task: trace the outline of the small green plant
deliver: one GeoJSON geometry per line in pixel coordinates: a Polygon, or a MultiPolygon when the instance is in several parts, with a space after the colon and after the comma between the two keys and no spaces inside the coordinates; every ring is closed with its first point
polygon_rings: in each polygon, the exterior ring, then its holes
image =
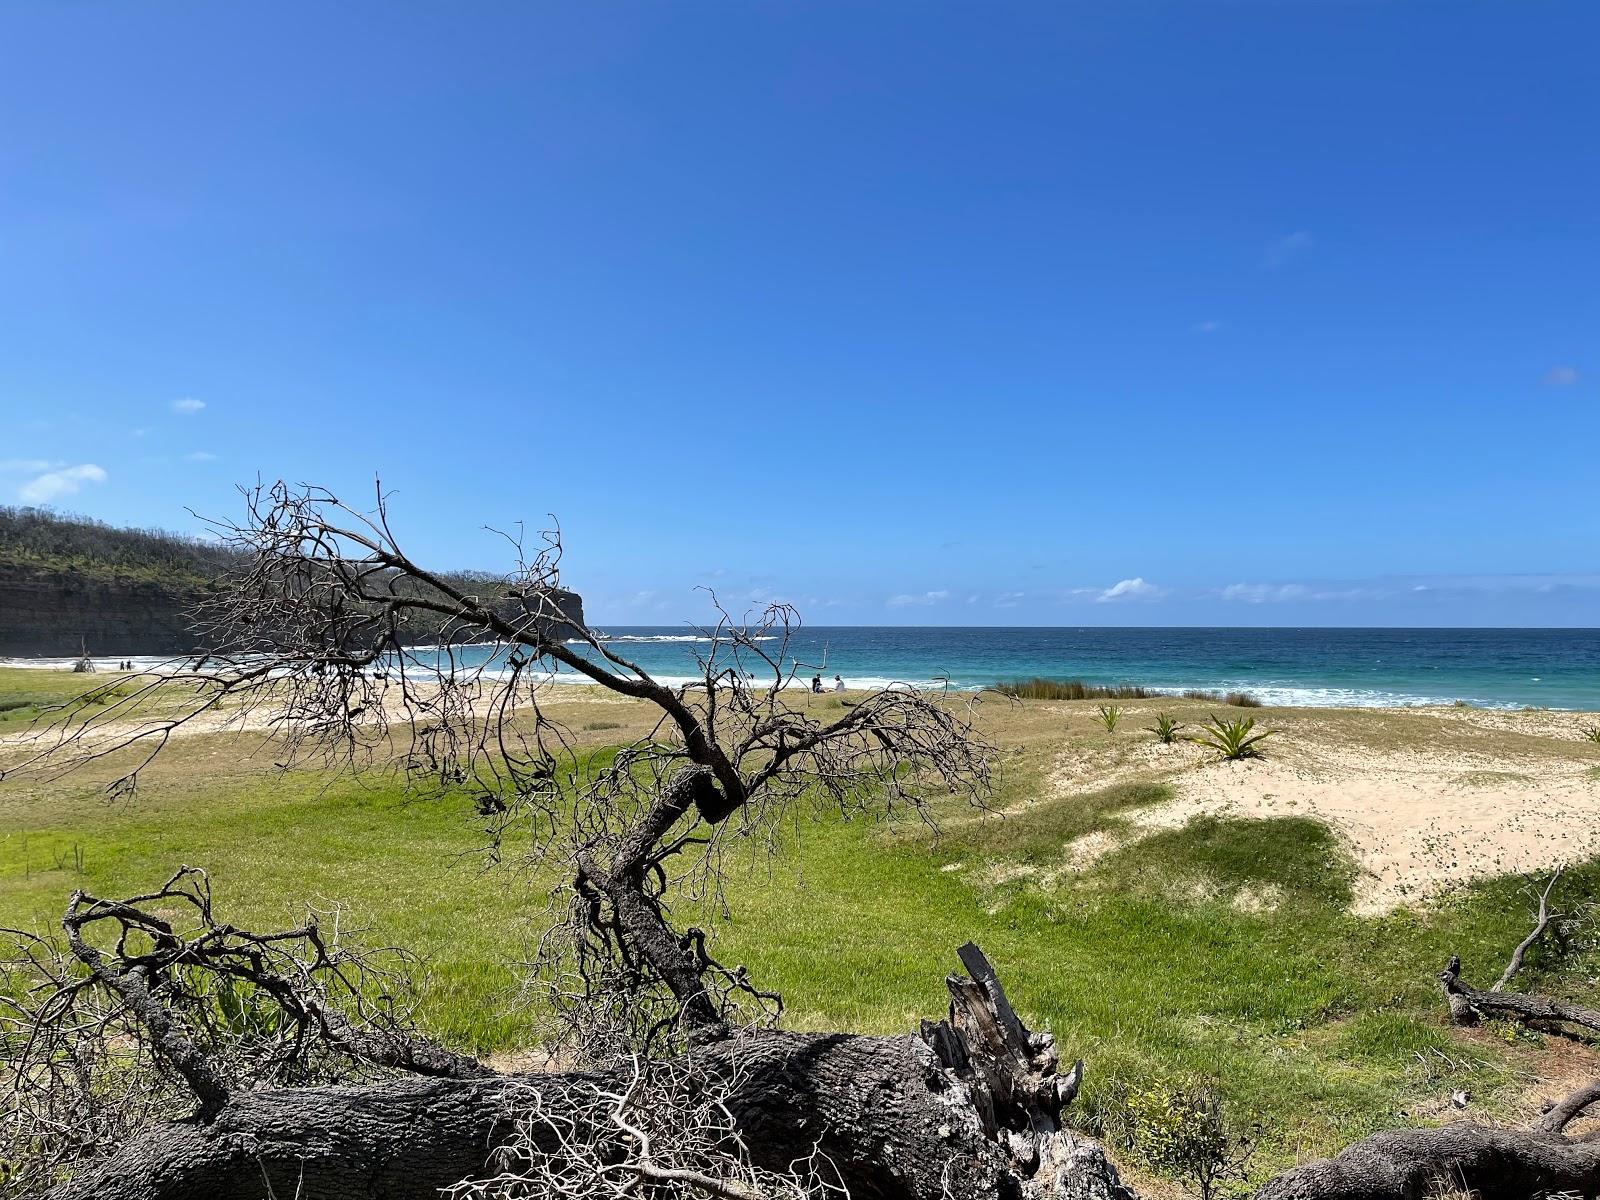
{"type": "Polygon", "coordinates": [[[1175,1081],[1138,1087],[1115,1083],[1107,1132],[1156,1170],[1180,1180],[1202,1200],[1247,1196],[1247,1166],[1255,1148],[1259,1126],[1246,1133],[1237,1128],[1224,1111],[1218,1086],[1214,1081],[1196,1076],[1186,1076],[1175,1081]]]}
{"type": "Polygon", "coordinates": [[[582,728],[586,731],[599,731],[612,730],[622,728],[622,723],[613,721],[600,720],[585,723],[582,728]]]}
{"type": "Polygon", "coordinates": [[[1122,716],[1122,711],[1120,707],[1115,705],[1108,706],[1103,704],[1098,706],[1098,719],[1108,733],[1114,732],[1122,716]]]}
{"type": "Polygon", "coordinates": [[[1588,727],[1581,730],[1583,737],[1587,740],[1594,743],[1600,744],[1600,726],[1588,727]]]}
{"type": "Polygon", "coordinates": [[[1271,730],[1253,732],[1257,719],[1253,717],[1224,720],[1212,713],[1210,722],[1199,734],[1190,736],[1187,740],[1217,751],[1225,759],[1234,761],[1262,756],[1258,744],[1277,731],[1271,730]]]}
{"type": "Polygon", "coordinates": [[[1486,1032],[1511,1045],[1528,1045],[1539,1046],[1544,1044],[1544,1039],[1538,1031],[1530,1029],[1518,1021],[1501,1018],[1496,1018],[1483,1021],[1482,1026],[1486,1032]]]}
{"type": "Polygon", "coordinates": [[[1182,723],[1175,720],[1170,714],[1160,713],[1157,717],[1155,725],[1148,728],[1154,733],[1159,743],[1171,745],[1175,742],[1178,731],[1184,727],[1182,723]]]}

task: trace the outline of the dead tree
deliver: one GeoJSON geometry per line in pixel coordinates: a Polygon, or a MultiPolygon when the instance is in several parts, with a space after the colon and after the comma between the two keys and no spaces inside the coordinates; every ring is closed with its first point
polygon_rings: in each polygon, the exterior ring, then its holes
{"type": "MultiPolygon", "coordinates": [[[[664,685],[560,607],[559,540],[549,535],[504,585],[477,594],[412,562],[391,534],[383,501],[365,517],[322,492],[278,486],[248,494],[247,520],[223,531],[244,565],[225,594],[200,615],[211,656],[63,708],[39,729],[19,770],[48,775],[98,760],[120,764],[110,792],[127,797],[159,749],[208,713],[275,732],[282,760],[382,767],[476,791],[495,848],[517,837],[539,861],[561,864],[569,880],[541,955],[542,976],[576,1046],[593,1065],[588,1074],[526,1081],[488,1075],[395,1025],[345,1019],[307,983],[341,966],[319,950],[315,927],[256,939],[215,923],[184,872],[159,891],[130,901],[74,900],[63,966],[43,970],[46,1004],[19,1016],[31,1082],[83,1058],[87,997],[115,1013],[169,1093],[190,1092],[190,1112],[121,1143],[111,1159],[87,1160],[62,1195],[210,1195],[271,1180],[279,1195],[418,1194],[494,1176],[491,1150],[510,1145],[529,1086],[569,1127],[601,1097],[638,1097],[622,1075],[632,1064],[692,1061],[719,1088],[752,1170],[798,1180],[793,1164],[824,1155],[853,1196],[998,1195],[1047,1170],[1115,1183],[1103,1161],[1059,1132],[1058,1112],[1076,1083],[1058,1089],[1050,1039],[1025,1032],[988,967],[926,1040],[782,1034],[771,1029],[782,1005],[742,968],[717,961],[714,935],[674,922],[673,903],[716,896],[725,853],[769,841],[782,824],[821,804],[849,811],[926,810],[932,796],[982,803],[991,756],[963,702],[906,688],[882,689],[823,719],[790,700],[800,663],[789,653],[796,614],[779,604],[743,622],[718,609],[691,685],[664,685]],[[544,687],[555,668],[654,706],[656,728],[596,770],[548,712],[544,687]],[[222,1068],[239,1055],[196,1016],[214,1008],[221,980],[248,988],[297,1050],[287,1061],[344,1064],[336,1087],[284,1087],[314,1080],[222,1068]],[[293,942],[316,962],[293,981],[261,954],[293,942]],[[202,919],[187,935],[155,910],[185,895],[202,919]],[[122,930],[108,947],[81,937],[80,909],[122,930]],[[416,648],[405,634],[414,619],[445,630],[438,648],[416,648]]],[[[635,1136],[633,1158],[661,1158],[635,1136]]],[[[627,1153],[601,1141],[597,1161],[627,1153]]],[[[547,1149],[548,1121],[528,1141],[547,1149]]]]}
{"type": "Polygon", "coordinates": [[[948,1014],[912,1035],[879,1038],[745,1029],[653,1061],[638,1053],[582,1072],[502,1076],[427,1043],[396,1013],[373,960],[329,939],[316,922],[282,933],[254,934],[215,919],[204,875],[186,868],[159,890],[120,901],[74,895],[65,918],[65,946],[52,956],[36,938],[4,992],[23,996],[0,1023],[20,1100],[10,1125],[50,1152],[11,1180],[14,1195],[36,1195],[64,1172],[72,1177],[49,1192],[57,1200],[176,1200],[194,1197],[448,1197],[459,1200],[701,1195],[736,1200],[826,1200],[841,1197],[1039,1196],[1075,1200],[1133,1200],[1096,1145],[1062,1129],[1061,1110],[1076,1095],[1083,1064],[1062,1075],[1052,1037],[1023,1027],[989,963],[974,945],[959,951],[969,975],[948,977],[948,1014]]]}
{"type": "MultiPolygon", "coordinates": [[[[10,1131],[44,1153],[20,1187],[56,1180],[55,1200],[178,1200],[211,1196],[335,1198],[695,1196],[878,1200],[1131,1200],[1097,1145],[1061,1128],[1083,1066],[1062,1073],[1051,1036],[1026,1030],[984,956],[965,946],[945,1017],[902,1037],[791,1033],[775,1028],[782,1003],[743,968],[718,961],[715,933],[682,924],[673,906],[718,896],[725,854],[770,843],[782,824],[823,803],[848,811],[927,810],[936,795],[982,804],[991,757],[964,704],[898,687],[877,692],[825,719],[792,702],[794,612],[781,604],[740,622],[718,609],[691,685],[663,684],[562,608],[558,538],[548,536],[501,586],[480,588],[415,565],[392,535],[383,500],[365,517],[323,492],[276,487],[247,493],[247,519],[222,531],[244,566],[202,617],[207,658],[97,692],[52,714],[12,770],[47,776],[99,760],[118,764],[111,794],[128,796],[160,747],[201,719],[255,725],[276,736],[282,762],[324,761],[474,789],[494,853],[515,844],[568,879],[540,957],[541,978],[585,1067],[563,1074],[495,1075],[418,1037],[376,966],[311,921],[287,933],[253,935],[214,918],[202,875],[184,869],[158,891],[118,902],[75,895],[64,920],[65,942],[24,938],[3,995],[10,1131]],[[544,684],[557,669],[654,708],[656,727],[597,769],[549,712],[544,684]],[[408,630],[443,630],[434,649],[415,646],[408,630]]],[[[1466,1126],[1382,1134],[1267,1184],[1269,1200],[1412,1200],[1442,1174],[1496,1196],[1600,1189],[1600,1144],[1563,1136],[1593,1096],[1586,1091],[1553,1108],[1540,1129],[1518,1132],[1466,1126]]]]}
{"type": "Polygon", "coordinates": [[[1452,956],[1438,977],[1454,1023],[1466,1025],[1476,1024],[1480,1019],[1507,1019],[1538,1025],[1558,1031],[1568,1026],[1583,1030],[1589,1035],[1600,1034],[1600,1010],[1545,995],[1512,992],[1507,989],[1524,968],[1527,952],[1567,921],[1569,914],[1553,910],[1550,903],[1551,895],[1563,872],[1558,869],[1535,895],[1537,907],[1533,929],[1516,947],[1499,979],[1488,989],[1477,989],[1461,978],[1460,956],[1452,956]]]}

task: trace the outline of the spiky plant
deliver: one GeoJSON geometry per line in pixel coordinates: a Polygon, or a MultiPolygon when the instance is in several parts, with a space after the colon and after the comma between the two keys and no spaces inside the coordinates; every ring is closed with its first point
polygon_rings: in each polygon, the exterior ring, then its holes
{"type": "Polygon", "coordinates": [[[1122,711],[1120,707],[1115,705],[1109,706],[1101,704],[1098,708],[1098,719],[1103,725],[1108,733],[1114,732],[1122,716],[1122,711]]]}
{"type": "Polygon", "coordinates": [[[1223,759],[1232,760],[1260,757],[1259,743],[1277,731],[1273,730],[1253,731],[1257,720],[1253,717],[1223,720],[1212,714],[1210,721],[1197,735],[1190,736],[1187,740],[1217,751],[1223,759]]]}
{"type": "Polygon", "coordinates": [[[1178,730],[1184,728],[1183,724],[1175,720],[1170,714],[1160,712],[1157,716],[1155,725],[1148,727],[1154,734],[1159,743],[1171,745],[1176,739],[1178,730]]]}
{"type": "Polygon", "coordinates": [[[1586,727],[1581,731],[1584,738],[1589,741],[1600,744],[1600,726],[1586,727]]]}

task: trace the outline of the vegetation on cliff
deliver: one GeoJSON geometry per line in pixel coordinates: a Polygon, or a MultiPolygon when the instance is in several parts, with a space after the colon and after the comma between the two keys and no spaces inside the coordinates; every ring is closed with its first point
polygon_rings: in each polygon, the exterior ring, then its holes
{"type": "Polygon", "coordinates": [[[218,542],[160,530],[117,527],[88,518],[38,508],[0,506],[0,567],[19,568],[35,572],[63,572],[96,581],[148,581],[175,587],[201,587],[217,579],[239,560],[236,552],[218,542]]]}

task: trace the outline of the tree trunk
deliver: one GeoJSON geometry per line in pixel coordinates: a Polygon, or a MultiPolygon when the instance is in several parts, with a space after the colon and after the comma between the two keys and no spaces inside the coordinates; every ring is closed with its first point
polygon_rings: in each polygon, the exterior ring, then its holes
{"type": "MultiPolygon", "coordinates": [[[[726,1103],[757,1165],[783,1172],[818,1149],[834,1163],[854,1200],[1011,1200],[1028,1196],[1058,1200],[1133,1200],[1096,1144],[1060,1130],[1059,1110],[1075,1093],[1081,1070],[1059,1077],[1050,1035],[1028,1033],[1012,1012],[998,981],[975,946],[961,952],[975,978],[950,977],[951,1009],[947,1020],[925,1023],[922,1034],[893,1037],[776,1033],[715,1043],[695,1050],[696,1069],[732,1081],[726,1103]]],[[[548,1110],[592,1106],[594,1084],[620,1091],[631,1071],[614,1075],[574,1074],[387,1081],[369,1086],[273,1090],[235,1096],[214,1119],[161,1125],[51,1193],[54,1200],[198,1200],[204,1198],[332,1200],[437,1200],[441,1188],[498,1171],[493,1159],[528,1088],[537,1088],[548,1110]]]]}
{"type": "MultiPolygon", "coordinates": [[[[777,1033],[714,1042],[694,1050],[695,1070],[729,1084],[726,1104],[755,1164],[780,1173],[819,1150],[834,1164],[852,1200],[1135,1200],[1097,1144],[1060,1128],[1060,1111],[1076,1095],[1083,1064],[1059,1075],[1053,1038],[1023,1028],[982,952],[969,945],[960,952],[971,977],[949,976],[950,1007],[946,1019],[923,1023],[919,1034],[894,1037],[777,1033]]],[[[594,1115],[595,1090],[626,1091],[632,1068],[613,1073],[393,1079],[366,1086],[271,1090],[234,1096],[213,1119],[160,1125],[51,1192],[52,1200],[438,1200],[440,1191],[464,1180],[487,1178],[508,1165],[495,1158],[535,1088],[546,1112],[594,1115]]],[[[1327,1159],[1296,1167],[1265,1184],[1256,1200],[1422,1200],[1442,1185],[1468,1188],[1484,1200],[1520,1200],[1561,1193],[1600,1199],[1600,1134],[1568,1139],[1561,1130],[1600,1095],[1592,1084],[1554,1107],[1532,1130],[1507,1130],[1471,1124],[1378,1133],[1327,1159]]]]}
{"type": "Polygon", "coordinates": [[[1256,1200],[1417,1200],[1462,1189],[1483,1200],[1532,1200],[1536,1197],[1570,1194],[1590,1200],[1600,1194],[1600,1138],[1569,1139],[1541,1130],[1520,1131],[1460,1123],[1438,1128],[1386,1131],[1353,1144],[1336,1156],[1291,1169],[1268,1183],[1256,1195],[1256,1200]]]}

